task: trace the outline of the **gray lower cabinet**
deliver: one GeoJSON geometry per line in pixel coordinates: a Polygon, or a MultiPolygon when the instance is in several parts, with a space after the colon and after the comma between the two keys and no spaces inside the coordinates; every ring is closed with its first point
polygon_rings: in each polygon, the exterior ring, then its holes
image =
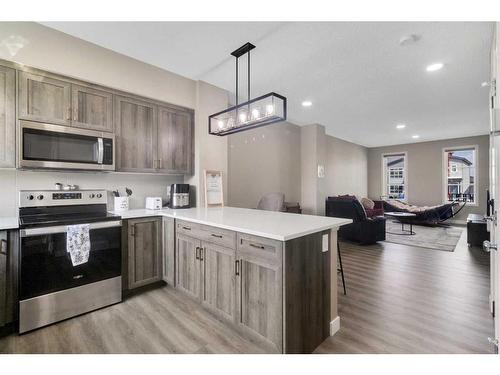
{"type": "Polygon", "coordinates": [[[72,119],[71,126],[101,131],[113,132],[113,98],[112,93],[95,88],[72,84],[72,119]]]}
{"type": "Polygon", "coordinates": [[[200,259],[201,263],[201,275],[202,283],[201,300],[203,305],[219,316],[228,320],[234,321],[236,308],[235,281],[235,250],[207,242],[202,242],[200,259]]]}
{"type": "Polygon", "coordinates": [[[191,237],[180,234],[176,235],[176,277],[175,284],[178,289],[186,293],[196,299],[200,299],[201,295],[201,268],[200,255],[201,241],[191,237]]]}
{"type": "Polygon", "coordinates": [[[162,280],[162,219],[157,217],[148,218],[130,219],[127,224],[128,230],[128,288],[132,289],[156,282],[162,280]]]}
{"type": "Polygon", "coordinates": [[[16,121],[15,108],[15,70],[11,68],[0,66],[0,167],[15,167],[15,127],[16,121]]]}
{"type": "Polygon", "coordinates": [[[158,109],[158,136],[157,140],[158,158],[158,171],[165,173],[187,174],[192,173],[193,163],[193,140],[194,124],[192,112],[178,110],[161,106],[158,109]]]}
{"type": "Polygon", "coordinates": [[[236,314],[238,327],[248,333],[259,336],[281,352],[283,348],[283,293],[282,254],[282,242],[275,241],[253,236],[238,234],[238,246],[236,254],[237,269],[236,286],[236,314]]]}
{"type": "Polygon", "coordinates": [[[45,76],[31,73],[23,71],[19,71],[18,80],[18,113],[20,119],[71,126],[72,117],[71,110],[71,83],[45,76]]]}
{"type": "Polygon", "coordinates": [[[116,144],[116,171],[135,172],[156,172],[157,166],[157,106],[144,101],[127,97],[115,96],[114,103],[114,125],[116,144]]]}
{"type": "Polygon", "coordinates": [[[169,284],[175,285],[175,221],[173,218],[165,217],[163,219],[163,280],[169,284]]]}
{"type": "Polygon", "coordinates": [[[0,327],[13,322],[17,319],[17,286],[18,240],[17,231],[10,231],[4,230],[0,232],[0,327]]]}

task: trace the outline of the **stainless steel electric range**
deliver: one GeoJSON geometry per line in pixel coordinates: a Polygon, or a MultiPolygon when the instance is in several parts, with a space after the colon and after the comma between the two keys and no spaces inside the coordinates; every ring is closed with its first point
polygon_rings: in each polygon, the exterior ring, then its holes
{"type": "Polygon", "coordinates": [[[19,332],[22,333],[121,301],[121,217],[109,214],[106,209],[107,198],[105,190],[45,191],[20,191],[19,196],[20,244],[19,287],[19,332]],[[78,224],[89,224],[90,251],[87,263],[74,266],[66,245],[67,226],[78,224]]]}

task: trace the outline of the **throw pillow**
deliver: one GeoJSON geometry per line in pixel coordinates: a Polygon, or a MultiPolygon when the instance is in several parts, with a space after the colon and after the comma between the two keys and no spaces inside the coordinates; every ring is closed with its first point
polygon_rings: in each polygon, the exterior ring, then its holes
{"type": "Polygon", "coordinates": [[[374,209],[375,204],[373,200],[369,199],[370,198],[363,197],[361,200],[361,202],[364,208],[367,209],[374,209]]]}

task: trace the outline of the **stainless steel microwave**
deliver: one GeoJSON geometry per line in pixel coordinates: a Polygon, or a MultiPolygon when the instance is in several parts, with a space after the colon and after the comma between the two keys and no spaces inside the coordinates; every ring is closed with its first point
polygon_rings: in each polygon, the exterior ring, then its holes
{"type": "Polygon", "coordinates": [[[20,131],[18,137],[18,164],[20,168],[30,168],[70,169],[111,171],[115,171],[115,154],[114,135],[109,133],[49,124],[24,121],[20,121],[20,131]]]}

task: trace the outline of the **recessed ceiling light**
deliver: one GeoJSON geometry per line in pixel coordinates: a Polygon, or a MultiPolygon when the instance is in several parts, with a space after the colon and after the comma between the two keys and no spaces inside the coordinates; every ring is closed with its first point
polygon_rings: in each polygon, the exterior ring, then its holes
{"type": "Polygon", "coordinates": [[[414,139],[417,139],[421,137],[418,135],[412,135],[413,140],[414,139]]]}
{"type": "Polygon", "coordinates": [[[488,87],[490,86],[490,82],[485,81],[481,83],[481,87],[488,87]]]}
{"type": "Polygon", "coordinates": [[[308,107],[312,106],[312,102],[307,100],[302,102],[302,106],[307,107],[308,107]]]}
{"type": "Polygon", "coordinates": [[[404,124],[397,124],[396,127],[398,129],[403,129],[407,126],[404,124]]]}
{"type": "Polygon", "coordinates": [[[443,68],[444,66],[444,64],[439,62],[438,63],[434,63],[429,65],[426,67],[426,71],[431,72],[437,71],[443,68]]]}

